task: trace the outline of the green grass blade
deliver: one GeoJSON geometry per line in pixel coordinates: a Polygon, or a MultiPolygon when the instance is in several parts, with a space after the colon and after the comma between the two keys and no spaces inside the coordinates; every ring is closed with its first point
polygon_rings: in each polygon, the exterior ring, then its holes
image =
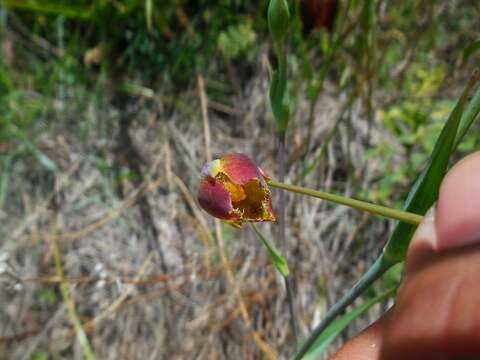
{"type": "MultiPolygon", "coordinates": [[[[476,116],[480,107],[477,103],[480,101],[476,95],[477,102],[471,102],[466,113],[470,117],[461,122],[464,112],[464,108],[472,89],[478,80],[478,73],[476,72],[469,81],[455,107],[451,113],[440,134],[433,151],[427,164],[415,182],[410,191],[404,206],[404,211],[410,212],[422,215],[431,207],[438,197],[438,192],[442,181],[446,173],[450,157],[458,144],[457,140],[457,133],[460,123],[462,123],[462,134],[466,132],[476,116]]],[[[393,262],[399,262],[404,260],[410,240],[417,226],[403,223],[399,223],[396,227],[392,235],[383,250],[386,258],[393,262]]]]}
{"type": "Polygon", "coordinates": [[[64,3],[43,2],[41,3],[33,1],[4,0],[3,0],[0,0],[0,4],[12,8],[50,15],[59,16],[63,16],[67,18],[70,18],[82,20],[91,20],[93,17],[91,11],[87,10],[87,9],[69,5],[65,5],[64,3]]]}
{"type": "Polygon", "coordinates": [[[8,189],[8,185],[11,173],[11,166],[13,162],[14,156],[15,154],[12,152],[0,158],[0,208],[3,207],[7,194],[8,189]]]}
{"type": "Polygon", "coordinates": [[[456,149],[461,142],[471,126],[476,119],[477,119],[480,112],[480,88],[472,98],[462,117],[457,133],[457,135],[454,147],[456,149]]]}
{"type": "Polygon", "coordinates": [[[480,40],[476,40],[465,48],[463,52],[463,63],[465,64],[472,55],[480,50],[480,40]]]}
{"type": "Polygon", "coordinates": [[[152,26],[153,22],[153,7],[152,0],[146,0],[145,3],[145,15],[147,24],[147,28],[149,32],[152,31],[153,25],[152,26]]]}
{"type": "MultiPolygon", "coordinates": [[[[445,125],[437,141],[433,152],[425,168],[415,182],[405,202],[404,211],[423,214],[430,208],[436,199],[441,182],[446,172],[450,156],[456,147],[457,131],[460,122],[470,125],[464,127],[464,132],[466,132],[480,109],[478,94],[473,98],[463,116],[463,110],[472,89],[478,80],[478,75],[476,72],[470,80],[445,125]]],[[[399,262],[404,260],[407,248],[416,226],[400,222],[397,226],[378,259],[346,294],[330,308],[323,320],[312,332],[305,343],[294,358],[298,360],[304,356],[322,333],[337,316],[344,312],[346,308],[386,271],[399,262]]]]}
{"type": "Polygon", "coordinates": [[[46,169],[52,172],[57,172],[59,171],[58,167],[54,161],[52,160],[35,146],[35,145],[30,142],[26,142],[25,144],[28,149],[34,157],[38,162],[41,165],[46,169]]]}
{"type": "Polygon", "coordinates": [[[55,162],[52,160],[32,143],[25,132],[14,124],[9,124],[10,128],[11,134],[21,140],[23,146],[26,150],[32,154],[34,158],[38,161],[38,163],[48,170],[54,172],[58,172],[59,169],[55,162]]]}
{"type": "Polygon", "coordinates": [[[330,343],[353,321],[357,318],[365,314],[372,306],[385,300],[396,290],[396,287],[386,291],[383,293],[365,302],[344,315],[340,317],[329,325],[316,340],[309,351],[305,355],[301,360],[317,360],[327,348],[330,343]]]}
{"type": "Polygon", "coordinates": [[[362,276],[347,292],[347,293],[328,310],[321,322],[314,328],[298,352],[295,356],[295,360],[300,360],[312,347],[327,328],[335,319],[338,316],[343,313],[348,306],[366,290],[389,269],[394,265],[384,258],[383,254],[381,254],[371,267],[362,276]]]}

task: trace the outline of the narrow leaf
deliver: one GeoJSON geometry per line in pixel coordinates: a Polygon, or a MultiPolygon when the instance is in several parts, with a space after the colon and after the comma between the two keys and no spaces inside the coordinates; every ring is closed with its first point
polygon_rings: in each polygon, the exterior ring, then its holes
{"type": "Polygon", "coordinates": [[[41,165],[46,169],[52,172],[56,172],[58,171],[58,167],[54,161],[52,160],[31,143],[26,143],[27,148],[30,150],[32,154],[39,163],[41,165]]]}
{"type": "Polygon", "coordinates": [[[41,165],[45,168],[50,171],[55,172],[59,171],[58,167],[54,161],[52,160],[32,143],[25,132],[13,124],[9,124],[10,126],[10,131],[17,137],[22,140],[24,148],[28,150],[41,165]]]}
{"type": "Polygon", "coordinates": [[[329,325],[334,321],[336,317],[343,313],[347,307],[387,271],[394,265],[385,258],[382,253],[374,263],[362,276],[347,292],[344,296],[340,299],[329,309],[320,323],[315,327],[293,359],[300,360],[307,353],[329,325]]]}
{"type": "Polygon", "coordinates": [[[316,340],[307,354],[301,359],[306,360],[314,360],[319,359],[321,355],[327,348],[330,343],[353,321],[367,312],[372,306],[385,300],[395,291],[396,287],[395,287],[365,302],[344,315],[340,317],[329,325],[316,340]]]}
{"type": "Polygon", "coordinates": [[[466,63],[471,56],[472,55],[476,52],[480,50],[480,40],[476,40],[478,41],[475,41],[465,48],[463,52],[463,63],[466,63]]]}
{"type": "MultiPolygon", "coordinates": [[[[408,196],[404,207],[405,211],[423,214],[430,208],[436,199],[441,182],[446,172],[450,155],[455,149],[458,144],[457,131],[461,117],[462,132],[466,133],[480,110],[480,95],[477,94],[469,104],[463,116],[463,110],[471,90],[478,80],[478,73],[474,73],[446,123],[437,141],[433,152],[425,168],[415,182],[408,196]]],[[[348,290],[346,294],[331,307],[321,322],[311,333],[295,357],[296,360],[301,359],[337,316],[343,313],[348,306],[357,298],[386,271],[399,262],[404,260],[408,246],[416,226],[400,222],[395,229],[383,251],[372,266],[362,276],[353,287],[348,290]]]]}
{"type": "Polygon", "coordinates": [[[253,224],[252,223],[252,227],[257,236],[262,242],[265,247],[266,248],[272,262],[276,269],[281,273],[283,277],[287,277],[289,274],[288,264],[281,254],[270,242],[267,238],[258,228],[258,227],[253,224]]]}
{"type": "Polygon", "coordinates": [[[278,68],[273,72],[270,90],[270,98],[271,106],[274,117],[277,133],[284,134],[287,130],[290,112],[290,101],[287,89],[287,60],[283,45],[281,44],[275,44],[275,52],[278,64],[278,68]]]}
{"type": "Polygon", "coordinates": [[[70,5],[66,5],[61,2],[44,2],[40,3],[37,1],[4,0],[3,0],[2,1],[2,5],[13,8],[40,13],[57,16],[63,16],[67,18],[70,18],[82,20],[91,20],[93,16],[90,9],[83,7],[79,7],[70,5]]]}
{"type": "MultiPolygon", "coordinates": [[[[430,208],[437,199],[440,186],[447,170],[450,157],[456,147],[457,131],[463,115],[465,105],[473,87],[478,80],[478,73],[475,73],[471,78],[444,126],[436,143],[433,151],[427,164],[413,185],[409,193],[404,206],[404,211],[411,212],[422,215],[430,208]]],[[[392,235],[384,248],[384,253],[387,258],[393,262],[399,262],[404,260],[410,240],[417,226],[403,223],[399,223],[396,227],[392,235]]],[[[464,127],[462,131],[466,131],[473,121],[469,123],[468,121],[462,122],[464,127]]],[[[469,110],[477,104],[470,103],[469,110]]],[[[473,113],[469,115],[475,117],[473,113]]]]}
{"type": "Polygon", "coordinates": [[[457,148],[470,128],[473,122],[477,119],[480,112],[480,90],[479,88],[472,98],[462,117],[457,133],[455,144],[455,148],[457,148]]]}

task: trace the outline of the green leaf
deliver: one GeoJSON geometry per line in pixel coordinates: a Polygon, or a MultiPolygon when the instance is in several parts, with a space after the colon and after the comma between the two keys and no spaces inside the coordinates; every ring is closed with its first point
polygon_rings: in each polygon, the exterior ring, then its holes
{"type": "MultiPolygon", "coordinates": [[[[411,189],[404,206],[405,211],[423,214],[430,208],[437,197],[440,184],[446,172],[450,156],[458,144],[457,130],[461,122],[463,131],[467,133],[469,127],[477,116],[480,109],[480,100],[479,89],[473,100],[469,104],[463,115],[463,110],[472,89],[478,80],[478,73],[474,73],[442,130],[429,161],[411,189]]],[[[300,359],[306,354],[328,326],[333,322],[336,317],[344,312],[347,307],[384,273],[396,264],[404,260],[409,243],[416,227],[412,225],[400,222],[395,229],[381,254],[374,263],[362,276],[350,290],[328,310],[320,324],[313,330],[304,344],[296,354],[295,359],[300,359]]]]}
{"type": "MultiPolygon", "coordinates": [[[[413,185],[408,195],[403,208],[404,211],[411,212],[422,215],[430,208],[437,199],[440,186],[447,170],[450,157],[458,144],[457,140],[457,132],[460,123],[467,128],[462,128],[465,133],[478,113],[478,104],[471,102],[466,113],[471,118],[466,118],[462,121],[465,106],[471,91],[478,79],[478,74],[474,74],[470,80],[444,126],[440,135],[436,142],[434,149],[425,167],[413,185]]],[[[403,223],[399,223],[396,227],[392,235],[383,250],[385,257],[392,262],[399,262],[404,260],[407,252],[408,245],[416,227],[412,225],[403,223]]]]}
{"type": "Polygon", "coordinates": [[[266,249],[275,268],[280,272],[283,277],[288,277],[289,273],[288,265],[286,261],[279,251],[275,248],[261,231],[253,224],[251,224],[254,231],[257,236],[262,242],[266,249]]]}
{"type": "Polygon", "coordinates": [[[21,140],[23,147],[29,151],[39,163],[41,165],[48,170],[53,172],[57,172],[59,171],[58,167],[54,161],[52,160],[39,149],[35,146],[24,131],[16,126],[10,123],[10,128],[13,134],[21,140]]]}
{"type": "Polygon", "coordinates": [[[344,315],[338,318],[327,327],[317,339],[309,350],[302,359],[305,360],[314,360],[318,359],[332,341],[353,321],[360,316],[366,313],[372,306],[385,300],[395,291],[396,287],[395,287],[365,302],[344,315]]]}
{"type": "Polygon", "coordinates": [[[390,268],[394,265],[385,258],[382,253],[373,264],[362,276],[355,285],[352,286],[343,297],[336,302],[327,312],[320,323],[314,328],[293,359],[298,360],[302,359],[305,354],[309,352],[311,348],[317,341],[317,340],[334,320],[338,316],[342,314],[350,304],[365,291],[390,268]]]}
{"type": "Polygon", "coordinates": [[[67,5],[59,1],[53,2],[44,2],[40,3],[37,1],[30,1],[8,0],[2,0],[2,5],[13,8],[56,16],[63,16],[67,18],[70,18],[82,20],[89,20],[93,17],[91,12],[89,8],[79,7],[75,6],[67,5]]]}
{"type": "Polygon", "coordinates": [[[278,71],[273,71],[272,76],[269,95],[273,113],[275,118],[276,116],[276,108],[277,102],[278,97],[280,77],[278,71]]]}
{"type": "Polygon", "coordinates": [[[152,0],[146,0],[145,3],[145,15],[147,24],[147,28],[149,32],[152,31],[152,19],[153,7],[152,0]]]}
{"type": "Polygon", "coordinates": [[[457,132],[457,136],[455,142],[455,149],[459,146],[464,137],[475,120],[480,112],[480,88],[473,97],[470,102],[463,115],[457,132]]]}
{"type": "Polygon", "coordinates": [[[476,52],[480,50],[480,40],[476,40],[478,41],[475,41],[465,48],[463,52],[463,62],[466,63],[470,57],[472,55],[476,52]]]}
{"type": "Polygon", "coordinates": [[[39,163],[41,165],[46,169],[52,172],[58,172],[58,168],[55,162],[37,148],[31,143],[29,142],[25,144],[35,158],[39,163]]]}
{"type": "Polygon", "coordinates": [[[37,351],[39,352],[36,352],[32,355],[31,360],[48,360],[48,354],[42,351],[37,351]]]}
{"type": "Polygon", "coordinates": [[[245,55],[251,47],[255,44],[256,38],[256,34],[253,28],[252,22],[246,22],[241,24],[229,26],[226,30],[221,32],[218,37],[217,42],[218,47],[223,54],[225,56],[230,59],[234,59],[245,55]]]}
{"type": "Polygon", "coordinates": [[[12,152],[0,158],[0,207],[3,207],[4,202],[6,198],[9,180],[11,175],[11,166],[13,162],[15,154],[16,153],[12,152]]]}
{"type": "Polygon", "coordinates": [[[272,110],[275,119],[276,127],[278,132],[283,133],[286,131],[288,125],[289,115],[289,100],[287,92],[287,82],[286,75],[282,74],[283,70],[281,71],[275,71],[272,76],[272,80],[270,90],[270,98],[272,110]]]}

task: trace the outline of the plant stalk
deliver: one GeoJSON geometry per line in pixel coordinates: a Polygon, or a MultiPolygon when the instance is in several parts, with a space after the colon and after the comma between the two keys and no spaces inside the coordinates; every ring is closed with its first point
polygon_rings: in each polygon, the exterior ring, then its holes
{"type": "Polygon", "coordinates": [[[419,225],[423,218],[423,216],[416,214],[394,209],[387,207],[341,196],[304,187],[287,184],[273,180],[269,180],[268,184],[275,188],[281,189],[300,194],[318,198],[331,202],[360,210],[369,212],[373,214],[397,220],[414,225],[419,225]]]}
{"type": "MultiPolygon", "coordinates": [[[[295,296],[292,285],[293,279],[293,275],[288,276],[284,276],[284,282],[286,293],[286,297],[290,318],[290,324],[294,341],[295,351],[297,350],[298,344],[298,328],[295,311],[295,296]]],[[[279,229],[279,240],[281,249],[286,249],[286,216],[285,212],[286,204],[286,195],[283,191],[279,191],[279,209],[278,213],[279,229]]],[[[277,137],[278,141],[278,162],[279,178],[283,180],[285,178],[286,168],[286,158],[285,137],[285,133],[279,133],[277,137]]]]}
{"type": "Polygon", "coordinates": [[[286,290],[286,294],[288,307],[290,315],[290,326],[292,330],[294,339],[294,345],[295,347],[294,352],[296,352],[298,348],[298,328],[296,316],[294,303],[295,295],[293,289],[293,280],[292,274],[288,276],[284,277],[284,282],[286,290]]]}

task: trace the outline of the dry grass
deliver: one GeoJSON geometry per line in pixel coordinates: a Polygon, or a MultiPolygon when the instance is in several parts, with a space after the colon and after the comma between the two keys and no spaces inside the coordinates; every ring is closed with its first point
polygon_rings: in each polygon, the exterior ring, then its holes
{"type": "MultiPolygon", "coordinates": [[[[258,70],[241,94],[235,94],[235,110],[212,101],[208,113],[212,149],[205,150],[204,128],[196,82],[182,97],[185,107],[172,107],[171,100],[160,93],[149,99],[130,94],[123,105],[114,104],[116,93],[106,100],[84,104],[84,113],[65,105],[59,117],[82,119],[92,127],[88,136],[79,136],[77,128],[63,128],[42,141],[44,150],[61,165],[63,171],[53,177],[37,168],[18,170],[2,211],[1,241],[0,342],[0,359],[30,359],[41,351],[52,354],[53,358],[82,359],[82,352],[59,291],[60,281],[66,284],[78,315],[98,359],[250,359],[274,357],[286,358],[293,350],[283,283],[270,265],[262,247],[248,229],[238,231],[218,223],[216,233],[214,221],[197,207],[195,195],[200,169],[209,150],[214,157],[229,152],[242,152],[254,158],[268,174],[275,175],[275,148],[267,95],[268,79],[260,60],[258,70]],[[129,133],[133,149],[118,147],[121,117],[130,119],[129,133]],[[58,242],[64,269],[64,279],[56,275],[52,250],[52,239],[58,242]],[[138,154],[136,174],[132,164],[132,149],[138,154]],[[51,235],[51,218],[56,218],[57,233],[51,235]],[[107,164],[98,166],[99,157],[107,164]]],[[[288,195],[287,249],[285,253],[295,277],[296,307],[299,317],[300,333],[304,336],[325,311],[367,267],[387,238],[391,223],[317,200],[288,195]]],[[[372,147],[383,135],[373,126],[370,135],[360,102],[354,102],[342,121],[318,168],[304,180],[304,184],[353,196],[365,188],[378,173],[375,163],[365,158],[367,136],[372,147]]],[[[317,105],[313,142],[317,149],[331,128],[347,97],[338,95],[329,86],[317,105]]],[[[288,141],[293,161],[305,135],[307,103],[299,101],[288,141]]],[[[368,318],[356,322],[349,331],[350,335],[377,316],[382,309],[376,307],[368,318]]],[[[298,162],[292,161],[286,180],[292,183],[299,175],[298,162]]],[[[217,80],[205,75],[206,96],[217,80]]],[[[275,239],[275,224],[261,227],[275,239]]]]}

